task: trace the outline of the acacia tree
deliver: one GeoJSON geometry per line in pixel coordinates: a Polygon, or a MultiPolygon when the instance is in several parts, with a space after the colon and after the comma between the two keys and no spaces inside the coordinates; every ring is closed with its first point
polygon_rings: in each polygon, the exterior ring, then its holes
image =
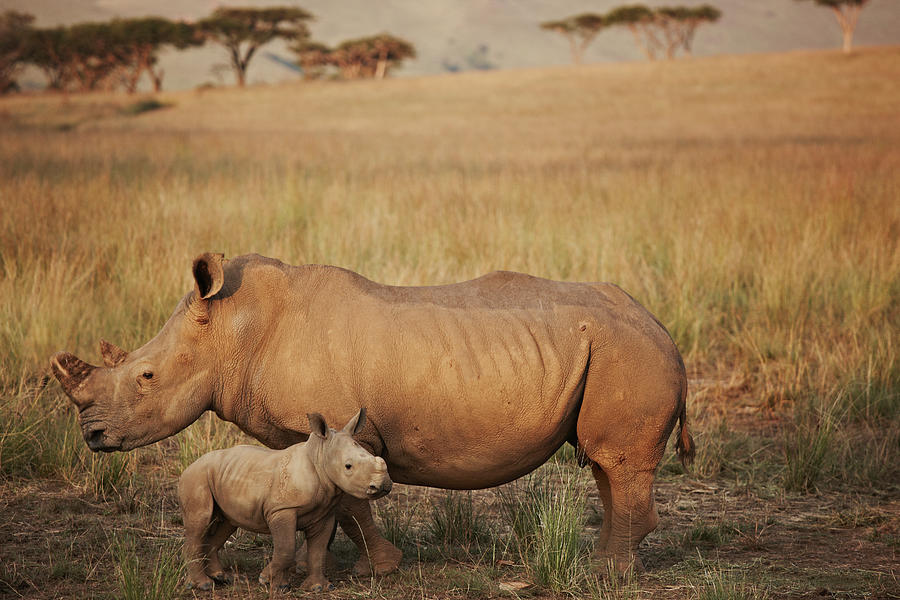
{"type": "Polygon", "coordinates": [[[35,66],[43,72],[47,79],[47,90],[65,91],[73,77],[67,43],[67,32],[65,27],[54,27],[56,28],[34,29],[28,33],[25,44],[26,48],[24,52],[26,62],[35,66]]]}
{"type": "Polygon", "coordinates": [[[112,26],[116,41],[122,79],[128,93],[135,93],[141,75],[145,72],[150,76],[155,92],[161,91],[164,72],[157,67],[159,51],[167,46],[183,49],[189,46],[203,44],[203,39],[190,24],[182,22],[174,22],[158,17],[127,19],[113,21],[112,26]]]}
{"type": "Polygon", "coordinates": [[[64,54],[73,78],[78,84],[79,91],[89,91],[99,89],[105,82],[107,87],[111,87],[112,76],[121,65],[121,42],[110,23],[80,23],[67,28],[64,38],[65,50],[64,54]]]}
{"type": "Polygon", "coordinates": [[[414,46],[407,41],[386,33],[373,36],[344,41],[329,53],[330,63],[337,67],[342,77],[346,79],[369,78],[383,79],[387,75],[390,68],[397,66],[407,59],[413,58],[417,55],[414,46]]]}
{"type": "Polygon", "coordinates": [[[714,7],[706,5],[695,7],[660,7],[655,14],[655,25],[662,33],[662,37],[665,41],[664,46],[665,54],[668,59],[674,58],[676,51],[680,48],[690,55],[692,51],[692,45],[696,30],[701,24],[716,22],[721,16],[721,11],[714,7]]]}
{"type": "Polygon", "coordinates": [[[400,64],[403,60],[415,58],[416,54],[414,46],[407,41],[383,32],[369,39],[375,64],[374,78],[379,79],[383,79],[387,74],[389,68],[400,64]]]}
{"type": "Polygon", "coordinates": [[[229,54],[230,63],[234,72],[239,86],[245,86],[247,68],[251,59],[259,47],[277,38],[289,41],[301,41],[309,37],[309,33],[305,23],[313,18],[311,14],[302,9],[294,7],[271,7],[269,8],[219,8],[209,17],[197,23],[198,29],[206,38],[223,45],[229,54]]]}
{"type": "Polygon", "coordinates": [[[15,11],[7,11],[0,15],[0,95],[14,90],[18,88],[16,80],[22,67],[25,63],[25,53],[27,49],[28,36],[34,19],[32,15],[15,11]]]}
{"type": "Polygon", "coordinates": [[[643,5],[628,5],[615,8],[608,13],[605,17],[607,24],[614,26],[625,26],[632,34],[636,44],[644,53],[649,60],[654,60],[658,49],[662,46],[655,30],[655,12],[643,5]]]}
{"type": "Polygon", "coordinates": [[[331,63],[331,54],[332,50],[326,45],[318,42],[308,41],[303,41],[292,46],[291,49],[297,56],[297,63],[303,70],[303,75],[304,79],[318,79],[324,74],[325,70],[331,63]]]}
{"type": "Polygon", "coordinates": [[[582,64],[584,52],[596,36],[607,24],[606,20],[603,16],[591,13],[582,14],[555,21],[549,21],[539,24],[542,29],[562,34],[569,42],[572,59],[574,64],[582,64]]]}
{"type": "Polygon", "coordinates": [[[650,60],[655,60],[659,54],[664,54],[667,59],[673,59],[678,50],[683,49],[689,55],[692,51],[692,44],[697,28],[704,23],[713,23],[721,17],[721,11],[709,5],[703,5],[695,7],[660,7],[654,10],[642,5],[628,5],[614,9],[604,17],[609,25],[626,26],[631,32],[637,45],[650,60]]]}
{"type": "Polygon", "coordinates": [[[843,52],[848,53],[852,52],[852,43],[853,37],[858,21],[860,13],[869,0],[814,0],[815,3],[821,6],[829,8],[832,10],[842,31],[843,37],[843,52]]]}

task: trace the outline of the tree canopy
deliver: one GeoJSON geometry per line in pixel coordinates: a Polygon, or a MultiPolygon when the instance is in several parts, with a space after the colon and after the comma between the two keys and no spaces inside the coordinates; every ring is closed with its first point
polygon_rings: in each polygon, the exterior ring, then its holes
{"type": "Polygon", "coordinates": [[[540,24],[542,29],[562,34],[569,42],[572,59],[574,64],[581,64],[585,50],[601,30],[607,25],[606,17],[593,13],[585,13],[554,21],[548,21],[540,24]]]}
{"type": "Polygon", "coordinates": [[[373,78],[380,79],[386,77],[391,69],[400,65],[405,60],[416,57],[415,47],[409,42],[387,33],[382,33],[372,36],[347,40],[332,49],[320,43],[304,41],[293,46],[292,50],[297,54],[299,66],[303,67],[306,78],[313,78],[321,76],[327,66],[335,66],[343,79],[373,78]]]}
{"type": "Polygon", "coordinates": [[[870,0],[812,0],[817,4],[832,10],[842,31],[843,39],[842,49],[846,53],[852,52],[852,43],[853,37],[861,11],[870,0]]]}
{"type": "Polygon", "coordinates": [[[27,39],[34,19],[32,15],[15,11],[6,11],[0,15],[0,94],[6,93],[17,88],[16,80],[18,73],[24,65],[27,46],[27,39]]]}
{"type": "Polygon", "coordinates": [[[259,47],[276,39],[297,42],[310,37],[305,23],[314,17],[305,10],[295,7],[272,7],[268,8],[217,8],[212,15],[198,23],[198,28],[206,38],[222,45],[226,49],[239,86],[245,86],[247,69],[252,58],[259,47]]]}
{"type": "Polygon", "coordinates": [[[123,72],[122,76],[127,92],[132,93],[136,90],[139,79],[145,71],[150,76],[155,91],[161,91],[163,71],[157,67],[159,51],[166,46],[181,49],[202,44],[203,40],[195,28],[185,22],[175,22],[157,17],[114,20],[111,25],[114,35],[118,41],[120,64],[123,72]]]}
{"type": "Polygon", "coordinates": [[[671,60],[680,48],[690,55],[694,38],[697,28],[702,24],[716,22],[721,16],[721,11],[713,6],[705,5],[694,7],[659,7],[654,9],[638,4],[618,7],[609,12],[605,17],[609,26],[624,26],[630,30],[638,47],[642,50],[648,59],[655,59],[662,54],[671,60]]]}

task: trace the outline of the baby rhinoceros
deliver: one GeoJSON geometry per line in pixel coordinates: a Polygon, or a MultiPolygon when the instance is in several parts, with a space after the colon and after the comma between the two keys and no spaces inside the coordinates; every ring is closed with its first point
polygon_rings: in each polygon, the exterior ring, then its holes
{"type": "Polygon", "coordinates": [[[392,486],[384,459],[370,454],[352,438],[365,425],[364,407],[340,431],[330,430],[320,414],[308,414],[311,430],[308,441],[280,450],[244,445],[207,453],[186,468],[180,479],[179,488],[185,531],[184,553],[187,564],[188,586],[203,590],[211,589],[214,581],[221,583],[229,581],[218,558],[218,551],[237,528],[273,535],[273,558],[258,577],[261,583],[284,589],[288,587],[288,572],[294,561],[296,530],[304,530],[307,540],[309,574],[302,584],[303,589],[315,591],[333,588],[324,575],[324,562],[328,543],[334,529],[336,505],[344,492],[358,498],[378,498],[389,492],[392,486]]]}

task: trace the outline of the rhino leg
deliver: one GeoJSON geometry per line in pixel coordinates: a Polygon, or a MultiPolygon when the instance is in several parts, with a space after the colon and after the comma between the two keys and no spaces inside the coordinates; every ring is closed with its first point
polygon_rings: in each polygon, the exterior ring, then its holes
{"type": "Polygon", "coordinates": [[[289,570],[294,561],[297,521],[296,512],[291,510],[282,510],[269,517],[267,521],[267,525],[273,537],[273,557],[259,578],[261,583],[271,585],[273,589],[279,589],[283,590],[289,588],[289,570]]]}
{"type": "Polygon", "coordinates": [[[591,464],[592,472],[596,483],[603,507],[604,512],[602,526],[594,546],[595,553],[605,552],[608,544],[611,531],[612,513],[612,500],[609,480],[605,473],[597,464],[592,462],[591,464]]]}
{"type": "Polygon", "coordinates": [[[207,562],[206,571],[207,575],[217,583],[231,583],[232,578],[229,574],[225,572],[219,558],[219,552],[229,538],[237,528],[220,517],[212,526],[207,533],[206,552],[207,562]]]}
{"type": "MultiPolygon", "coordinates": [[[[640,542],[656,528],[659,520],[653,497],[655,471],[661,459],[678,413],[683,407],[683,368],[677,360],[660,368],[655,366],[652,356],[632,364],[618,362],[613,370],[599,362],[590,366],[576,428],[578,442],[590,460],[593,473],[604,510],[604,520],[595,548],[596,567],[603,573],[611,566],[620,574],[642,570],[643,566],[637,552],[640,542]]],[[[624,349],[639,357],[648,349],[638,346],[624,349]]]]}
{"type": "MultiPolygon", "coordinates": [[[[305,539],[296,553],[295,562],[295,568],[298,573],[303,572],[308,572],[308,557],[307,542],[305,539]]],[[[325,558],[325,573],[333,573],[339,570],[339,566],[336,556],[328,549],[325,558]]],[[[332,539],[334,537],[332,533],[332,539]]]]}
{"type": "Polygon", "coordinates": [[[392,572],[398,568],[402,557],[402,552],[387,540],[382,537],[375,524],[373,519],[369,500],[355,498],[346,493],[340,501],[336,513],[337,519],[342,529],[360,550],[361,557],[354,566],[354,571],[358,576],[383,575],[392,572]]]}
{"type": "Polygon", "coordinates": [[[324,574],[325,560],[329,541],[334,530],[335,519],[332,515],[308,527],[305,531],[308,553],[308,575],[301,585],[302,589],[316,592],[330,590],[334,587],[327,579],[324,574]]]}
{"type": "Polygon", "coordinates": [[[212,588],[214,582],[206,575],[207,543],[207,531],[211,522],[213,511],[213,499],[208,487],[200,485],[192,485],[194,481],[182,481],[179,491],[183,514],[183,520],[185,531],[185,540],[183,550],[183,554],[186,565],[188,587],[203,590],[208,590],[212,588]]]}

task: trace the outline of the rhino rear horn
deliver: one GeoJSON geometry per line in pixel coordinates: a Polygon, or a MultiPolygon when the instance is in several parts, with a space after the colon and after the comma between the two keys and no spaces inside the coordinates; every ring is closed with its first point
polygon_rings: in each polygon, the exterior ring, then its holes
{"type": "Polygon", "coordinates": [[[112,368],[117,366],[126,360],[128,352],[105,340],[101,339],[99,343],[101,356],[102,356],[104,363],[107,368],[112,368]]]}
{"type": "Polygon", "coordinates": [[[58,352],[52,357],[50,362],[52,372],[60,383],[64,391],[77,406],[81,407],[88,399],[83,396],[83,384],[97,368],[85,362],[68,352],[58,352]]]}

